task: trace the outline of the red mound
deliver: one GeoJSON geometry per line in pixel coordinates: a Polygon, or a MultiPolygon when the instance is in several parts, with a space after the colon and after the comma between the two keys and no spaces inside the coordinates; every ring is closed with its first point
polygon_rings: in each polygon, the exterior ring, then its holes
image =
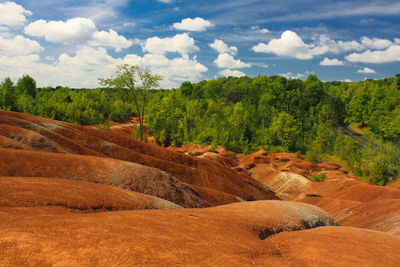
{"type": "MultiPolygon", "coordinates": [[[[305,231],[291,232],[287,232],[276,235],[266,240],[264,245],[270,247],[270,251],[275,254],[271,258],[268,264],[275,266],[397,266],[400,261],[400,238],[384,233],[345,227],[322,227],[305,231]]],[[[260,266],[263,262],[260,255],[254,263],[260,266]]]]}
{"type": "Polygon", "coordinates": [[[341,220],[341,224],[347,226],[351,226],[376,230],[385,232],[397,235],[400,235],[400,199],[382,199],[380,200],[370,201],[359,205],[354,207],[349,210],[350,215],[341,220]]]}
{"type": "Polygon", "coordinates": [[[341,227],[322,227],[310,230],[286,232],[334,223],[331,217],[321,210],[312,206],[298,203],[277,201],[264,201],[242,203],[205,209],[125,211],[90,214],[72,213],[60,208],[0,208],[0,254],[0,265],[115,265],[132,266],[155,265],[175,266],[181,265],[216,266],[307,266],[311,265],[320,266],[334,265],[375,266],[379,265],[394,266],[400,261],[400,239],[394,236],[377,232],[341,227]]]}
{"type": "Polygon", "coordinates": [[[400,197],[400,190],[396,188],[397,181],[389,187],[384,187],[373,185],[369,183],[361,181],[351,174],[344,171],[341,165],[331,162],[325,162],[317,164],[306,162],[295,154],[286,153],[268,154],[263,150],[254,153],[244,156],[239,159],[240,164],[237,168],[246,170],[255,179],[271,188],[280,198],[288,200],[296,200],[316,205],[324,209],[334,216],[342,226],[350,226],[382,231],[394,234],[399,234],[399,229],[400,211],[397,202],[400,197]],[[324,173],[326,177],[323,182],[312,182],[309,178],[320,173],[324,173]]]}
{"type": "Polygon", "coordinates": [[[73,209],[93,211],[110,210],[156,209],[161,209],[180,208],[180,206],[159,198],[131,191],[109,186],[78,181],[74,181],[62,179],[30,178],[0,177],[0,207],[29,207],[52,206],[58,206],[73,209]]]}
{"type": "Polygon", "coordinates": [[[206,200],[199,197],[195,191],[170,175],[157,169],[144,166],[130,162],[126,162],[112,159],[89,156],[29,151],[6,149],[0,149],[0,176],[33,177],[51,177],[85,181],[102,184],[116,186],[162,198],[185,207],[204,207],[209,206],[206,200]]]}
{"type": "Polygon", "coordinates": [[[380,199],[400,199],[400,190],[392,188],[372,185],[370,184],[356,184],[348,188],[342,190],[334,194],[331,194],[330,197],[339,199],[343,199],[356,201],[363,202],[380,199]]]}
{"type": "MultiPolygon", "coordinates": [[[[65,152],[77,154],[106,157],[133,162],[162,170],[183,182],[193,185],[211,189],[216,193],[220,192],[246,200],[261,199],[277,199],[272,192],[256,181],[245,175],[241,175],[218,163],[207,159],[202,159],[185,155],[134,140],[131,136],[123,131],[107,131],[50,120],[26,114],[4,111],[0,111],[0,124],[2,128],[1,135],[14,140],[13,148],[23,148],[15,146],[15,141],[27,146],[23,149],[32,149],[38,151],[65,152]],[[31,139],[24,137],[27,133],[34,135],[31,139]]],[[[9,147],[9,144],[2,142],[0,146],[9,147]]],[[[214,199],[225,198],[224,196],[215,196],[214,199]]],[[[8,174],[13,176],[18,174],[8,174]]],[[[234,197],[230,199],[239,199],[234,197]]]]}
{"type": "Polygon", "coordinates": [[[1,252],[0,265],[69,265],[122,265],[126,266],[163,265],[172,266],[194,264],[203,266],[249,265],[256,255],[262,256],[264,264],[268,263],[271,256],[268,254],[269,246],[264,246],[261,237],[266,237],[277,232],[305,229],[323,225],[331,225],[335,222],[327,213],[318,208],[307,204],[276,201],[262,201],[235,204],[213,208],[203,209],[124,211],[89,214],[69,212],[62,208],[51,207],[39,208],[0,208],[0,254],[1,252]]]}

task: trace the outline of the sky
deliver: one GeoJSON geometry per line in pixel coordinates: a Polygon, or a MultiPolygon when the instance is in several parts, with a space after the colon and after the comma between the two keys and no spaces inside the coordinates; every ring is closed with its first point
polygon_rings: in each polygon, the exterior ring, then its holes
{"type": "Polygon", "coordinates": [[[363,1],[299,0],[212,0],[193,1],[189,0],[89,0],[83,1],[61,0],[36,0],[0,1],[0,80],[10,77],[15,81],[24,74],[32,75],[39,87],[52,86],[68,86],[74,88],[99,88],[98,78],[111,77],[119,64],[134,64],[163,76],[161,88],[177,88],[184,81],[194,82],[226,76],[242,76],[275,75],[304,79],[310,74],[314,74],[324,81],[355,81],[391,77],[400,72],[400,2],[396,0],[363,1]]]}

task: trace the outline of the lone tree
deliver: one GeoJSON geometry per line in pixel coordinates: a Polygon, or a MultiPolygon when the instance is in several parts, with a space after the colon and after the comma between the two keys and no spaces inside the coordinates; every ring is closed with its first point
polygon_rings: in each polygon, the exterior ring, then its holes
{"type": "Polygon", "coordinates": [[[146,103],[148,91],[152,88],[159,86],[159,82],[164,78],[162,76],[150,73],[152,72],[147,69],[141,70],[138,65],[123,64],[118,66],[114,77],[106,78],[99,78],[100,85],[105,86],[116,88],[120,88],[129,90],[134,104],[135,104],[137,114],[139,118],[140,130],[140,140],[143,141],[143,128],[146,103]]]}

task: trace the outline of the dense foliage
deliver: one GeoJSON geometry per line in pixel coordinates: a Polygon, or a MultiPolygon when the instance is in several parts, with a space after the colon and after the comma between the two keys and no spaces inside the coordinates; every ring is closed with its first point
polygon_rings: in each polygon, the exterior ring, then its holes
{"type": "MultiPolygon", "coordinates": [[[[357,175],[365,177],[376,184],[386,184],[398,177],[400,166],[399,144],[400,132],[400,75],[382,80],[368,80],[360,82],[322,82],[314,75],[310,75],[306,80],[288,79],[279,76],[248,78],[223,78],[195,83],[185,82],[176,90],[150,90],[147,117],[148,129],[152,131],[159,143],[163,145],[179,145],[185,142],[191,142],[224,146],[232,151],[248,153],[263,148],[269,151],[284,151],[302,153],[311,161],[318,161],[326,157],[334,157],[342,162],[357,175]],[[356,125],[361,129],[367,129],[369,134],[361,139],[347,133],[342,129],[348,129],[348,125],[356,125]]],[[[106,120],[125,121],[132,115],[136,115],[130,91],[125,89],[74,90],[67,88],[45,88],[37,89],[34,80],[28,76],[24,76],[14,85],[8,77],[0,86],[0,108],[29,113],[54,119],[83,124],[97,124],[106,120]]]]}

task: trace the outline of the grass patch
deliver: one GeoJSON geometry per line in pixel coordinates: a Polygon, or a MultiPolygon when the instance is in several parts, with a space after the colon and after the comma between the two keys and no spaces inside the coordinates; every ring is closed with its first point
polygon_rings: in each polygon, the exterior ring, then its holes
{"type": "Polygon", "coordinates": [[[321,173],[317,175],[312,175],[310,179],[311,181],[316,182],[323,182],[325,180],[326,176],[326,174],[325,173],[321,173]]]}

